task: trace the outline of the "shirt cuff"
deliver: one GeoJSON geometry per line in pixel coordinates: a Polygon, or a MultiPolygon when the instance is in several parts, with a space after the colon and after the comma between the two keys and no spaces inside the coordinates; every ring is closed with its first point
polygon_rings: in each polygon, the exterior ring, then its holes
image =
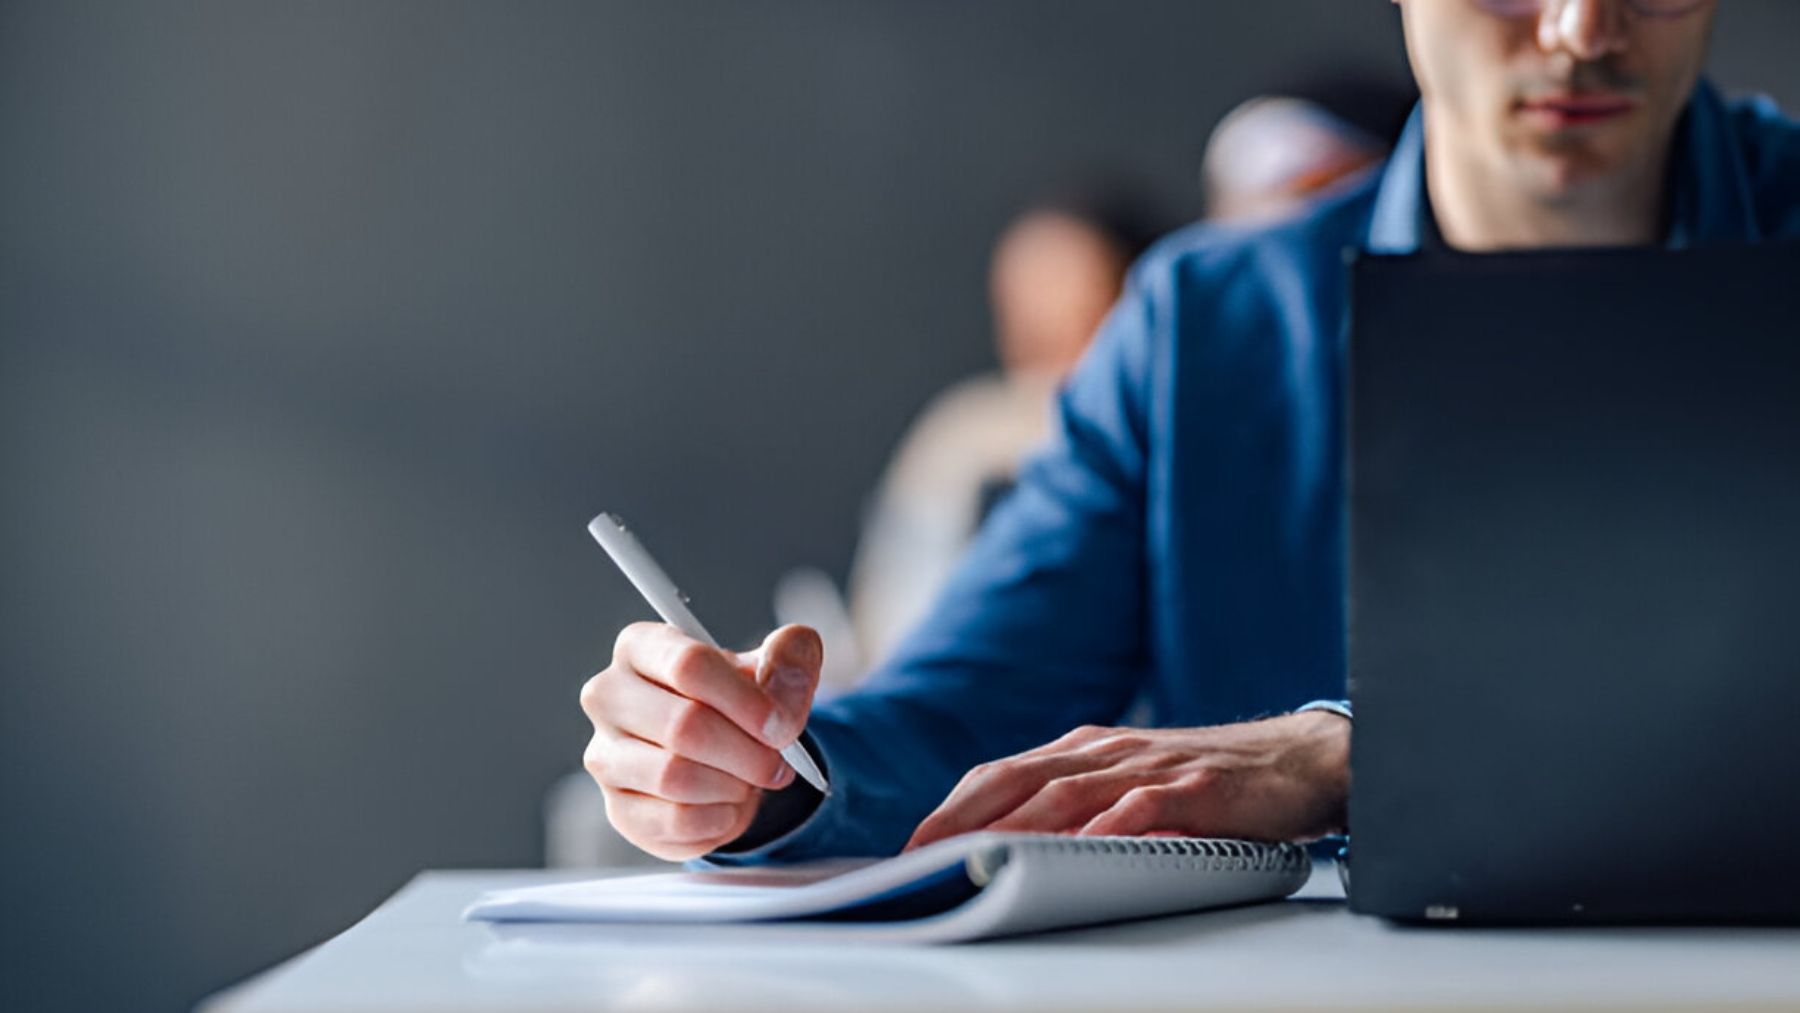
{"type": "Polygon", "coordinates": [[[808,843],[822,835],[840,816],[842,792],[832,777],[830,759],[809,732],[803,732],[800,740],[825,774],[830,790],[822,795],[799,777],[788,787],[767,797],[751,827],[740,838],[706,855],[686,862],[689,868],[701,869],[759,865],[789,857],[796,851],[806,852],[808,843]]]}
{"type": "Polygon", "coordinates": [[[1316,700],[1303,705],[1293,712],[1298,713],[1317,711],[1324,711],[1336,714],[1346,719],[1353,720],[1351,704],[1349,700],[1316,700]]]}

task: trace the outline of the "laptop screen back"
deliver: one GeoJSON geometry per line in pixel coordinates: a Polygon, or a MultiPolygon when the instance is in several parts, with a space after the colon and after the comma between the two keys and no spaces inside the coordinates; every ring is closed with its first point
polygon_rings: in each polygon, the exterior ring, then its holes
{"type": "Polygon", "coordinates": [[[1489,921],[1800,920],[1800,869],[1790,843],[1800,836],[1800,246],[1703,250],[1360,258],[1353,266],[1350,353],[1350,668],[1356,715],[1351,812],[1353,907],[1393,917],[1489,921]]]}

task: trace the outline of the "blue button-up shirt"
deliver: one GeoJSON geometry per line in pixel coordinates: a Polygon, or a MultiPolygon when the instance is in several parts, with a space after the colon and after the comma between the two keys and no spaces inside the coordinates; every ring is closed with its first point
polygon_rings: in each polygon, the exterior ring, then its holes
{"type": "MultiPolygon", "coordinates": [[[[832,792],[797,829],[756,850],[712,859],[729,862],[894,853],[970,767],[1042,744],[1084,723],[1117,724],[1130,712],[1162,726],[1197,726],[1245,720],[1344,694],[1346,680],[1344,522],[1340,427],[1346,248],[1409,253],[1428,227],[1421,118],[1416,110],[1385,167],[1294,221],[1250,231],[1201,224],[1170,236],[1134,268],[1124,296],[1059,398],[1052,440],[1025,466],[1015,492],[995,511],[930,615],[863,687],[815,707],[808,734],[829,770],[832,792]]],[[[1704,82],[1697,88],[1676,137],[1670,191],[1670,246],[1800,236],[1800,132],[1767,101],[1728,103],[1704,82]]]]}

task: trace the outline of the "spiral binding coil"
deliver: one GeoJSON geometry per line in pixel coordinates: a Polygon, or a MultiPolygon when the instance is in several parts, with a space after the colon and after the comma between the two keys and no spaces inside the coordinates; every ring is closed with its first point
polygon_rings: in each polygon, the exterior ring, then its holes
{"type": "Polygon", "coordinates": [[[1287,872],[1307,867],[1311,861],[1304,848],[1293,844],[1272,844],[1226,839],[1156,837],[1081,837],[1048,836],[1014,844],[1065,853],[1098,853],[1142,857],[1167,857],[1205,860],[1206,867],[1230,869],[1234,871],[1287,872]]]}

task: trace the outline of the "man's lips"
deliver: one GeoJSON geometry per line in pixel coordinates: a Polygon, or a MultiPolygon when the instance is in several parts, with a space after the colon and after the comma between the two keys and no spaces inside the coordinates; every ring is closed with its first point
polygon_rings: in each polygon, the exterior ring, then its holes
{"type": "Polygon", "coordinates": [[[1541,96],[1520,100],[1515,107],[1517,112],[1529,119],[1548,126],[1561,127],[1598,123],[1616,118],[1633,110],[1638,103],[1633,99],[1613,94],[1588,93],[1584,94],[1560,94],[1541,96]]]}

